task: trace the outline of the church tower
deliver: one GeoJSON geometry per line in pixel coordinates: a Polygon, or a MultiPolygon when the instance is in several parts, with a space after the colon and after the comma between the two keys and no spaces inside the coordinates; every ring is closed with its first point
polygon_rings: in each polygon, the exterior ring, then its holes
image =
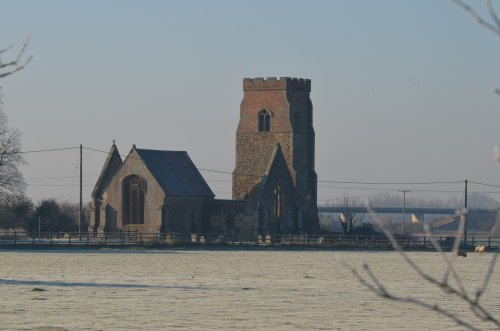
{"type": "Polygon", "coordinates": [[[287,164],[289,173],[294,183],[299,203],[302,231],[311,232],[316,228],[318,216],[317,209],[317,177],[314,164],[315,154],[315,134],[313,126],[313,109],[310,97],[311,83],[310,79],[302,79],[283,77],[279,78],[244,78],[243,83],[244,96],[241,103],[239,124],[236,134],[236,165],[233,175],[233,199],[238,200],[247,198],[262,179],[275,149],[279,146],[287,164]]]}

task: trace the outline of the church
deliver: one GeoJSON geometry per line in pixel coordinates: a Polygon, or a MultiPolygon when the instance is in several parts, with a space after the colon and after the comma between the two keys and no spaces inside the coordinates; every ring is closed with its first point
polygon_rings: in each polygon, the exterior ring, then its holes
{"type": "Polygon", "coordinates": [[[311,83],[309,79],[283,77],[271,78],[244,78],[243,83],[243,98],[240,108],[240,117],[236,135],[236,153],[235,168],[232,175],[232,200],[217,199],[186,151],[155,150],[138,148],[134,145],[123,160],[114,142],[92,193],[92,209],[89,231],[98,234],[109,232],[167,233],[212,234],[251,236],[277,234],[294,234],[315,233],[319,230],[317,204],[317,176],[315,170],[315,134],[313,126],[313,109],[310,97],[311,83]]]}

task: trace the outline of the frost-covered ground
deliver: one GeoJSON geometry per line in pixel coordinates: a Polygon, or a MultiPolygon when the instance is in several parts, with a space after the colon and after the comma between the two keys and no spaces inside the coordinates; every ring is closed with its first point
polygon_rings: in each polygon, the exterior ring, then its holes
{"type": "MultiPolygon", "coordinates": [[[[231,330],[337,330],[460,329],[447,319],[418,307],[387,301],[376,297],[355,280],[344,262],[358,266],[367,261],[390,289],[403,294],[413,293],[421,298],[442,302],[467,316],[467,307],[455,303],[446,296],[417,277],[395,252],[271,251],[166,251],[72,250],[68,251],[0,251],[0,330],[28,330],[49,327],[59,327],[70,330],[143,330],[172,329],[204,330],[208,329],[231,330]],[[35,287],[45,291],[32,291],[35,287]]],[[[472,293],[480,283],[492,255],[482,256],[471,254],[467,259],[453,259],[468,290],[472,293]]],[[[490,291],[484,296],[484,303],[493,312],[500,316],[500,275],[497,271],[491,280],[490,291]]],[[[410,255],[426,269],[437,275],[444,267],[437,253],[414,252],[410,255]]],[[[484,329],[487,325],[475,324],[484,329]]]]}

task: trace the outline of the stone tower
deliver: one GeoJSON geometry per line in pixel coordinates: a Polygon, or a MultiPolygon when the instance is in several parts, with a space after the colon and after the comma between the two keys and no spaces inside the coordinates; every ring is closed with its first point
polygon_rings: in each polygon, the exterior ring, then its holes
{"type": "Polygon", "coordinates": [[[240,119],[236,135],[236,165],[233,175],[233,199],[238,200],[247,198],[251,192],[260,182],[264,175],[275,148],[279,145],[284,156],[298,196],[303,230],[309,232],[314,231],[318,220],[317,207],[317,177],[314,164],[315,154],[315,134],[313,126],[312,103],[310,99],[311,83],[310,79],[302,79],[283,77],[278,78],[244,78],[243,83],[244,96],[240,108],[240,119]]]}

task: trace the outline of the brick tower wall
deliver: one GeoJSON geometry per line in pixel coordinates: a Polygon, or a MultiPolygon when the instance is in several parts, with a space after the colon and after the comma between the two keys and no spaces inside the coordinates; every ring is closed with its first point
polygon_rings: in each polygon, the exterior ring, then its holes
{"type": "Polygon", "coordinates": [[[243,83],[244,96],[240,108],[240,119],[236,135],[236,165],[233,177],[233,199],[243,199],[260,181],[268,166],[272,152],[276,145],[280,144],[291,175],[296,185],[296,189],[304,209],[306,204],[306,196],[310,197],[311,212],[317,219],[317,201],[316,174],[314,168],[314,145],[315,135],[312,123],[312,103],[310,99],[311,80],[283,77],[278,79],[274,78],[244,78],[243,83]],[[271,127],[270,132],[258,132],[258,113],[265,108],[271,112],[271,127]]]}

